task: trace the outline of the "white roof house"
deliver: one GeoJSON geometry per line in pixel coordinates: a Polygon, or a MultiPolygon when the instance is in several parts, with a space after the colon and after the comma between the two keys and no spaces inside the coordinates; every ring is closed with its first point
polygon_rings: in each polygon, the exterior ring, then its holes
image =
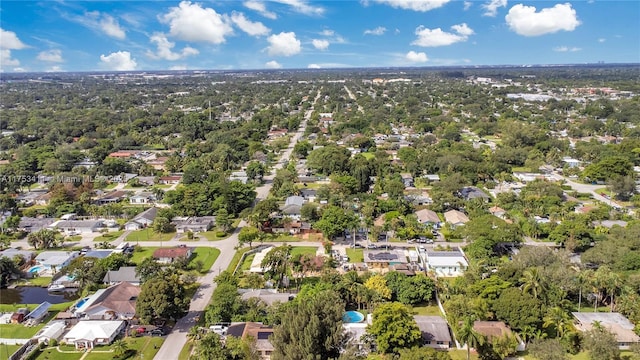
{"type": "Polygon", "coordinates": [[[426,251],[426,257],[427,269],[435,272],[436,276],[447,277],[456,277],[462,275],[469,264],[466,258],[460,249],[456,248],[455,251],[426,251]]]}
{"type": "Polygon", "coordinates": [[[54,269],[59,270],[66,266],[74,259],[79,256],[80,253],[77,251],[44,251],[37,256],[36,259],[37,264],[42,266],[48,269],[54,269]]]}
{"type": "Polygon", "coordinates": [[[35,334],[33,338],[37,339],[39,343],[46,343],[48,344],[50,340],[55,340],[57,341],[64,332],[66,326],[64,321],[54,321],[49,323],[35,334]]]}
{"type": "Polygon", "coordinates": [[[109,345],[125,326],[125,321],[120,320],[118,321],[79,321],[64,337],[64,341],[68,343],[73,343],[77,349],[80,348],[92,348],[96,345],[109,345]]]}
{"type": "Polygon", "coordinates": [[[616,312],[614,313],[596,313],[572,312],[572,314],[576,320],[576,327],[582,331],[587,331],[591,330],[596,322],[606,329],[613,333],[616,339],[619,349],[624,350],[629,349],[630,346],[635,343],[640,343],[640,337],[634,333],[634,324],[621,314],[616,312]]]}

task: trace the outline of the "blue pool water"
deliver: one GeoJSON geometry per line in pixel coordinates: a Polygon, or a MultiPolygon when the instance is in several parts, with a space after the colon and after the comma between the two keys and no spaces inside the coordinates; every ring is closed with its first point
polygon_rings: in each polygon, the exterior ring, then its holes
{"type": "Polygon", "coordinates": [[[344,323],[358,323],[363,321],[364,319],[364,315],[359,312],[355,311],[348,311],[343,314],[342,319],[344,323]]]}
{"type": "Polygon", "coordinates": [[[39,266],[34,266],[29,269],[28,272],[31,273],[37,273],[41,271],[42,269],[43,271],[43,267],[38,265],[39,266]]]}
{"type": "Polygon", "coordinates": [[[76,309],[80,308],[88,299],[89,298],[84,298],[79,301],[78,302],[76,305],[76,309]]]}

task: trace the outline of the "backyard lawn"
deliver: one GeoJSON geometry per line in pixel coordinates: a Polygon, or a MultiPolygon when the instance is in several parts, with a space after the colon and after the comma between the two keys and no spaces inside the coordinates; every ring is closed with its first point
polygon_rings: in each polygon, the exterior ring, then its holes
{"type": "Polygon", "coordinates": [[[414,315],[435,316],[441,316],[441,313],[437,305],[436,305],[420,304],[422,305],[415,306],[412,308],[413,312],[414,315]]]}
{"type": "Polygon", "coordinates": [[[304,255],[306,254],[315,255],[318,249],[317,247],[309,246],[293,246],[291,252],[291,257],[293,257],[299,255],[304,255]]]}
{"type": "Polygon", "coordinates": [[[138,264],[144,260],[144,259],[152,256],[154,251],[158,249],[158,247],[136,247],[136,249],[133,253],[131,260],[133,263],[138,264]]]}
{"type": "Polygon", "coordinates": [[[147,241],[169,241],[175,236],[176,232],[166,233],[158,233],[154,232],[151,228],[144,229],[131,232],[125,239],[130,242],[147,241]]]}
{"type": "MultiPolygon", "coordinates": [[[[47,322],[57,315],[57,311],[50,311],[48,316],[47,316],[42,323],[36,326],[29,327],[22,324],[0,324],[0,333],[2,338],[13,339],[26,339],[30,338],[36,334],[40,329],[44,327],[47,322]]],[[[31,310],[35,309],[39,305],[28,305],[27,307],[31,310]]],[[[19,307],[25,307],[23,305],[19,307]]]]}
{"type": "Polygon", "coordinates": [[[220,254],[220,250],[215,248],[201,247],[197,247],[194,252],[196,256],[191,260],[191,263],[194,263],[199,260],[203,262],[202,273],[206,273],[213,265],[215,261],[220,254]]]}
{"type": "Polygon", "coordinates": [[[23,284],[28,284],[32,286],[46,287],[47,286],[51,283],[52,277],[42,277],[38,276],[31,279],[29,279],[23,284]]]}
{"type": "Polygon", "coordinates": [[[246,256],[244,260],[240,269],[242,271],[246,271],[250,270],[251,265],[254,258],[255,258],[255,254],[251,254],[247,256],[246,256]]]}
{"type": "Polygon", "coordinates": [[[0,358],[6,359],[21,347],[21,345],[12,345],[0,344],[0,358]]]}
{"type": "Polygon", "coordinates": [[[120,231],[115,231],[106,233],[95,238],[94,238],[93,242],[99,242],[108,241],[110,242],[114,240],[120,236],[125,231],[121,230],[118,230],[120,231]]]}
{"type": "Polygon", "coordinates": [[[350,263],[360,263],[364,262],[364,260],[363,249],[355,249],[347,248],[346,251],[350,263]]]}
{"type": "Polygon", "coordinates": [[[249,247],[245,247],[240,249],[235,253],[227,270],[233,272],[240,261],[241,258],[243,254],[252,249],[249,247]]]}
{"type": "MultiPolygon", "coordinates": [[[[152,359],[156,354],[163,343],[164,339],[160,337],[154,337],[146,336],[144,337],[127,337],[125,340],[130,354],[129,359],[152,359]]],[[[76,351],[73,346],[61,346],[60,348],[64,353],[60,352],[57,348],[48,348],[41,352],[36,359],[41,360],[73,360],[80,359],[83,355],[85,351],[76,351]]],[[[114,359],[114,355],[111,350],[113,346],[98,346],[88,353],[84,359],[89,360],[110,360],[114,359]]]]}

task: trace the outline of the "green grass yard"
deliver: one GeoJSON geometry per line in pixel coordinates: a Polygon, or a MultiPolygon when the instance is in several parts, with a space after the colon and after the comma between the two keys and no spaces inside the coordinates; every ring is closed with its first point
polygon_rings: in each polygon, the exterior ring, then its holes
{"type": "Polygon", "coordinates": [[[318,247],[308,246],[293,246],[291,252],[291,256],[293,257],[299,255],[307,255],[307,254],[311,255],[315,255],[317,251],[318,247]]]}
{"type": "Polygon", "coordinates": [[[118,231],[109,232],[97,237],[93,240],[95,242],[112,241],[119,237],[125,231],[120,230],[118,231]]]}
{"type": "Polygon", "coordinates": [[[437,305],[434,305],[422,304],[418,306],[414,306],[412,309],[414,315],[433,316],[442,316],[440,311],[437,305]]]}
{"type": "Polygon", "coordinates": [[[246,271],[250,270],[251,265],[254,258],[255,258],[255,254],[251,254],[247,256],[246,256],[241,266],[240,270],[242,271],[246,271]]]}
{"type": "Polygon", "coordinates": [[[21,345],[14,345],[0,344],[0,358],[6,359],[21,347],[21,345]]]}
{"type": "Polygon", "coordinates": [[[215,248],[199,247],[194,250],[195,256],[191,261],[192,264],[199,260],[203,262],[202,273],[206,273],[213,265],[217,258],[220,254],[220,250],[215,248]]]}
{"type": "Polygon", "coordinates": [[[154,251],[158,249],[158,247],[138,247],[133,253],[131,260],[133,263],[138,264],[142,262],[145,258],[152,257],[154,251]]]}
{"type": "Polygon", "coordinates": [[[150,227],[145,229],[139,230],[131,232],[126,238],[127,242],[150,241],[169,241],[175,236],[176,232],[166,233],[158,233],[154,232],[150,227]]]}
{"type": "Polygon", "coordinates": [[[349,262],[354,263],[360,263],[364,262],[364,260],[363,249],[354,249],[348,248],[347,250],[346,248],[346,253],[349,259],[349,262]]]}
{"type": "Polygon", "coordinates": [[[252,249],[248,247],[245,247],[240,249],[235,253],[227,270],[233,272],[240,261],[242,257],[243,254],[248,251],[252,249]]]}

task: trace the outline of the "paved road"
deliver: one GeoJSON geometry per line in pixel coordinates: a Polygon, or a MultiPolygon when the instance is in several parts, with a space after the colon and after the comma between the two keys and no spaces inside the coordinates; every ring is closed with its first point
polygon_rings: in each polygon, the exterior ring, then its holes
{"type": "MultiPolygon", "coordinates": [[[[177,359],[180,352],[187,342],[187,334],[190,328],[196,325],[196,318],[203,315],[203,313],[209,303],[216,286],[214,279],[220,271],[228,268],[235,253],[235,248],[238,243],[238,234],[241,228],[247,225],[243,219],[239,224],[233,234],[228,238],[224,240],[212,242],[204,241],[198,241],[196,245],[200,246],[206,243],[213,247],[220,249],[221,253],[207,274],[199,279],[200,286],[197,290],[191,302],[189,310],[186,316],[178,320],[172,331],[168,336],[154,359],[159,360],[177,359]]],[[[273,168],[271,173],[264,178],[265,184],[256,189],[257,197],[257,201],[266,198],[272,186],[272,181],[276,171],[282,168],[285,161],[289,159],[295,145],[302,137],[306,128],[307,121],[311,116],[313,110],[308,110],[297,132],[291,138],[289,146],[281,153],[280,160],[273,168]]],[[[158,246],[151,242],[144,242],[148,246],[158,246]]],[[[315,104],[320,94],[319,90],[313,104],[315,104]]],[[[164,245],[168,245],[172,242],[164,242],[164,245]]]]}
{"type": "Polygon", "coordinates": [[[560,180],[562,180],[574,190],[580,193],[588,193],[592,195],[594,199],[602,202],[610,206],[619,208],[623,208],[622,205],[616,202],[609,198],[604,197],[599,193],[595,191],[604,187],[603,185],[597,185],[578,183],[573,181],[569,178],[565,177],[557,172],[553,172],[554,177],[560,180]]]}
{"type": "Polygon", "coordinates": [[[360,113],[364,113],[363,107],[361,105],[357,104],[357,100],[355,96],[347,86],[345,84],[344,88],[348,95],[351,100],[356,101],[357,106],[360,113]]]}

